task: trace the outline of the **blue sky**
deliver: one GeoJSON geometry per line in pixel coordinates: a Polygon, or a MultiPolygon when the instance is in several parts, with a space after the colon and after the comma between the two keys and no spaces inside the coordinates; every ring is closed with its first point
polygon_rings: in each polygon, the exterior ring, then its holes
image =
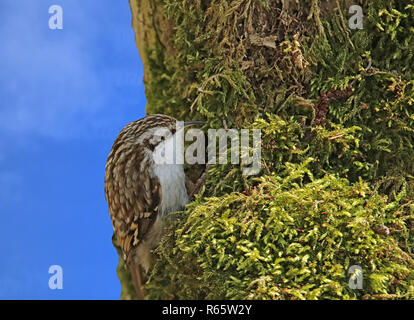
{"type": "Polygon", "coordinates": [[[112,229],[104,194],[104,169],[107,155],[117,134],[125,124],[144,116],[145,102],[142,65],[135,45],[128,0],[35,0],[2,0],[0,4],[0,37],[2,41],[0,57],[0,210],[2,231],[0,235],[0,299],[119,299],[120,285],[116,275],[117,255],[111,243],[112,229]],[[63,268],[63,290],[49,290],[49,267],[56,264],[63,268]],[[63,9],[63,30],[49,30],[50,5],[60,5],[63,9]]]}

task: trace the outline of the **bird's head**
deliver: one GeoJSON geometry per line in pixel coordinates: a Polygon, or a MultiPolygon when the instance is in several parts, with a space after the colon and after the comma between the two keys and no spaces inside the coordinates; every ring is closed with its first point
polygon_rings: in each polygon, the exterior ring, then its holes
{"type": "Polygon", "coordinates": [[[182,133],[185,127],[205,123],[201,121],[197,121],[179,122],[173,117],[161,114],[154,114],[130,123],[126,126],[123,129],[116,140],[114,145],[119,145],[123,143],[131,144],[141,148],[145,148],[146,151],[153,152],[156,150],[165,149],[165,145],[173,145],[173,150],[177,147],[181,148],[181,139],[173,139],[178,133],[182,133]],[[178,140],[179,146],[175,145],[178,140]]]}

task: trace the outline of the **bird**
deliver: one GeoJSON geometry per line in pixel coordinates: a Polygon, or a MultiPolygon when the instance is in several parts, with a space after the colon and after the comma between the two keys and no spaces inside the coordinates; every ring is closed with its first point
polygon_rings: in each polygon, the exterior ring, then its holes
{"type": "Polygon", "coordinates": [[[145,275],[149,270],[153,261],[152,250],[156,248],[162,236],[166,216],[172,212],[183,210],[190,199],[199,189],[205,178],[205,172],[195,184],[186,179],[183,164],[159,161],[167,152],[184,153],[184,141],[177,136],[184,127],[204,123],[200,121],[192,121],[184,122],[184,126],[177,128],[177,120],[171,116],[159,114],[153,114],[127,124],[117,136],[109,153],[105,168],[105,195],[113,227],[114,235],[120,246],[125,264],[130,271],[132,280],[139,300],[145,298],[143,287],[145,275]]]}

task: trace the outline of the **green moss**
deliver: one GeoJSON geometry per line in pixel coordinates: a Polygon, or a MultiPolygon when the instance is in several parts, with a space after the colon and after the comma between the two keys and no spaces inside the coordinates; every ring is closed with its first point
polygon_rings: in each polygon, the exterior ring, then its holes
{"type": "Polygon", "coordinates": [[[362,181],[352,184],[345,179],[328,174],[320,179],[314,179],[306,164],[296,165],[286,163],[284,175],[270,175],[258,179],[258,185],[246,193],[233,193],[220,197],[214,197],[196,201],[189,206],[189,212],[179,214],[182,219],[174,224],[175,236],[167,239],[159,249],[162,258],[154,272],[156,276],[148,284],[149,298],[216,299],[337,299],[378,298],[380,294],[394,295],[398,298],[412,299],[414,282],[414,259],[401,246],[399,242],[408,241],[407,221],[414,218],[414,202],[400,203],[399,199],[392,202],[372,190],[362,181]],[[364,290],[351,290],[348,286],[348,268],[353,265],[362,266],[364,281],[364,290]],[[383,225],[392,226],[390,235],[380,234],[383,225]]]}
{"type": "Polygon", "coordinates": [[[161,258],[146,286],[150,298],[178,298],[305,299],[414,298],[413,252],[414,226],[413,205],[414,183],[414,7],[410,1],[371,1],[363,6],[364,26],[362,30],[348,30],[348,1],[326,2],[311,1],[159,0],[154,2],[175,27],[170,42],[176,52],[171,55],[160,42],[155,48],[148,48],[150,81],[147,85],[148,113],[166,113],[181,119],[207,119],[209,129],[222,127],[224,118],[229,127],[262,129],[262,171],[257,177],[242,176],[240,165],[217,165],[212,168],[202,194],[171,226],[158,250],[161,258]],[[349,290],[347,269],[354,264],[361,265],[364,273],[364,291],[349,290]],[[336,96],[330,99],[322,123],[318,109],[327,91],[336,96]],[[347,95],[340,95],[351,84],[353,90],[347,95]],[[388,236],[380,233],[385,227],[392,231],[388,236]],[[373,66],[366,71],[369,60],[373,66]]]}
{"type": "Polygon", "coordinates": [[[130,273],[124,261],[122,252],[117,240],[113,235],[112,240],[113,245],[117,251],[119,258],[117,269],[117,275],[121,283],[121,294],[120,299],[125,300],[136,300],[137,298],[136,292],[132,281],[130,273]]]}

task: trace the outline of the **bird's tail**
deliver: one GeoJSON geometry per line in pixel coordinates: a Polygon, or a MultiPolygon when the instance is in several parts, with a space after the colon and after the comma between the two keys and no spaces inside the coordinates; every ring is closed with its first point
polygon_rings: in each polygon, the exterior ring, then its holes
{"type": "Polygon", "coordinates": [[[129,268],[133,284],[135,288],[136,293],[139,300],[144,300],[145,298],[145,294],[143,288],[144,280],[141,266],[137,264],[133,263],[129,265],[129,268]]]}

